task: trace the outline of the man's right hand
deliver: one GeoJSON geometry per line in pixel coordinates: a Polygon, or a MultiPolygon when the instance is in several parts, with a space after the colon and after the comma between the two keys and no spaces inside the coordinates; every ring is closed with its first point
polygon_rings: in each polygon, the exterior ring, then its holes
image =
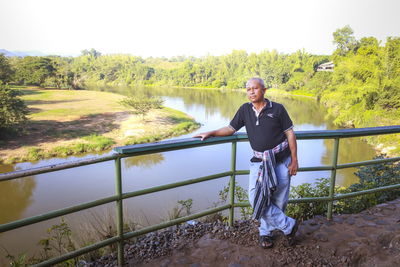
{"type": "Polygon", "coordinates": [[[235,133],[235,130],[232,128],[228,126],[226,126],[219,129],[218,130],[201,133],[194,136],[192,137],[201,137],[201,139],[202,141],[210,137],[215,136],[227,136],[231,135],[235,133]]]}
{"type": "Polygon", "coordinates": [[[200,137],[202,141],[208,138],[213,136],[213,131],[209,131],[211,132],[207,132],[196,134],[198,135],[192,136],[195,138],[200,137]]]}

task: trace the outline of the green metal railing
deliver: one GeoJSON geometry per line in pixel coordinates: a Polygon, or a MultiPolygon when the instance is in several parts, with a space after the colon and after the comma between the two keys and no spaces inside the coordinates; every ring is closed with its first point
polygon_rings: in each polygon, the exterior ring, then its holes
{"type": "MultiPolygon", "coordinates": [[[[54,258],[42,262],[36,266],[50,266],[112,244],[117,243],[118,259],[119,266],[124,265],[124,240],[128,239],[194,219],[229,209],[229,225],[233,224],[235,208],[249,206],[248,202],[235,203],[235,183],[236,175],[243,175],[248,174],[249,170],[236,170],[236,154],[237,142],[249,141],[246,134],[239,133],[232,136],[212,138],[202,141],[197,138],[192,138],[121,147],[114,148],[115,154],[107,156],[60,164],[0,174],[0,182],[45,173],[114,160],[115,164],[115,195],[108,197],[53,211],[43,214],[0,225],[0,233],[72,213],[112,202],[116,202],[116,221],[117,235],[113,237],[54,258]],[[154,187],[123,193],[122,186],[121,159],[128,157],[198,147],[220,144],[232,142],[231,161],[231,167],[229,171],[154,187]],[[123,232],[123,200],[129,198],[215,179],[230,176],[229,199],[229,204],[216,207],[183,217],[129,232],[123,232]]],[[[391,185],[367,190],[343,194],[335,194],[336,170],[341,169],[381,163],[399,161],[400,157],[371,160],[367,161],[338,164],[339,139],[344,138],[399,133],[400,126],[390,126],[386,127],[380,127],[356,129],[311,131],[299,131],[295,133],[298,140],[317,139],[334,139],[334,145],[332,165],[324,166],[299,167],[299,171],[310,171],[331,170],[329,196],[297,199],[291,199],[288,203],[328,202],[328,210],[327,215],[328,219],[332,219],[333,201],[381,191],[392,190],[400,188],[400,184],[391,185]]]]}

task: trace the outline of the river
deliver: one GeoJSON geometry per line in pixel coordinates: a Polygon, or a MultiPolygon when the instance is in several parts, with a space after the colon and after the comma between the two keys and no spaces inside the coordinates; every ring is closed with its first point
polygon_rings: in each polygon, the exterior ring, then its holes
{"type": "MultiPolygon", "coordinates": [[[[0,183],[0,224],[62,208],[112,195],[114,191],[114,162],[107,162],[55,172],[0,183]]],[[[230,144],[212,146],[161,153],[122,159],[123,191],[126,192],[230,170],[230,144]]],[[[194,134],[227,125],[239,106],[247,100],[244,92],[173,88],[118,88],[96,89],[111,91],[125,95],[138,93],[161,96],[164,100],[164,105],[185,112],[203,125],[195,132],[177,138],[190,137],[194,134]]],[[[219,193],[227,184],[229,177],[156,193],[124,201],[124,211],[128,220],[132,221],[139,227],[159,222],[167,219],[173,214],[173,210],[179,200],[193,199],[192,212],[212,207],[219,201],[219,193]]],[[[324,108],[313,99],[304,97],[281,97],[267,93],[267,97],[274,101],[282,103],[288,111],[295,125],[294,131],[336,129],[324,108]]],[[[5,247],[11,254],[26,253],[39,256],[37,241],[46,236],[46,228],[61,221],[57,218],[52,220],[0,234],[0,261],[0,265],[4,264],[4,252],[1,247],[5,247]]],[[[102,219],[111,221],[114,213],[113,209],[114,203],[85,211],[65,216],[74,233],[74,240],[79,243],[81,238],[94,229],[100,229],[103,224],[97,221],[102,219]]],[[[298,142],[299,165],[303,167],[330,164],[332,159],[333,140],[306,140],[298,142]]],[[[373,148],[358,138],[341,139],[340,146],[339,163],[351,162],[372,159],[375,154],[373,148]]],[[[92,154],[65,158],[54,158],[45,160],[7,165],[0,165],[0,172],[7,172],[97,156],[92,154]]],[[[312,183],[318,178],[330,176],[330,172],[323,171],[301,172],[292,178],[292,185],[298,185],[305,182],[312,183]]],[[[237,169],[247,169],[251,153],[249,143],[238,143],[237,169]]],[[[348,186],[358,180],[354,174],[355,168],[337,171],[337,185],[348,186]]],[[[247,176],[237,176],[237,183],[247,189],[247,176]]]]}

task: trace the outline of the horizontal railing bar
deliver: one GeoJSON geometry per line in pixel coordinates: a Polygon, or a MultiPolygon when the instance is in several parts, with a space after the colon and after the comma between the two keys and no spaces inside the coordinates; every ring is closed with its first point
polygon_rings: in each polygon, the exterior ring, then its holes
{"type": "MultiPolygon", "coordinates": [[[[96,158],[64,163],[29,169],[0,174],[0,181],[4,181],[38,174],[92,164],[115,159],[118,157],[126,157],[134,155],[141,155],[180,149],[212,145],[224,143],[228,143],[234,141],[248,141],[247,133],[235,133],[235,135],[223,137],[213,137],[202,141],[198,138],[190,138],[164,141],[146,144],[141,144],[114,148],[115,151],[120,154],[115,154],[96,158]]],[[[319,139],[340,138],[366,136],[371,135],[400,133],[400,125],[396,125],[394,126],[376,127],[352,129],[330,130],[306,131],[299,131],[295,132],[297,139],[319,139]]]]}
{"type": "MultiPolygon", "coordinates": [[[[334,169],[333,168],[332,166],[316,166],[314,167],[300,167],[298,170],[298,172],[313,171],[330,170],[334,169]]],[[[242,175],[249,174],[249,170],[238,170],[234,173],[237,175],[242,175]]]]}
{"type": "Polygon", "coordinates": [[[317,171],[332,170],[333,168],[333,166],[316,166],[314,167],[300,167],[298,170],[298,172],[313,171],[317,171]]]}
{"type": "Polygon", "coordinates": [[[362,195],[364,194],[368,194],[383,191],[387,191],[391,190],[400,189],[400,184],[396,184],[394,185],[390,185],[366,190],[342,194],[335,195],[334,200],[338,200],[342,199],[349,198],[362,195]]]}
{"type": "Polygon", "coordinates": [[[399,161],[400,159],[400,157],[393,157],[395,158],[390,158],[380,159],[370,160],[366,161],[349,163],[341,164],[337,166],[337,169],[341,169],[346,168],[355,167],[367,165],[371,165],[378,164],[382,163],[399,161]]]}
{"type": "Polygon", "coordinates": [[[52,266],[56,264],[79,256],[97,249],[110,245],[119,241],[121,239],[118,237],[114,237],[107,239],[96,243],[65,254],[59,257],[50,259],[42,262],[33,266],[37,267],[52,266]]]}
{"type": "Polygon", "coordinates": [[[188,138],[172,140],[163,141],[151,143],[139,144],[114,148],[114,151],[125,156],[141,155],[146,154],[156,153],[177,150],[206,146],[226,143],[230,143],[239,139],[247,140],[247,135],[242,133],[235,133],[234,135],[222,137],[213,137],[202,141],[198,138],[188,138]]]}
{"type": "MultiPolygon", "coordinates": [[[[318,202],[320,201],[325,202],[334,200],[334,199],[327,196],[328,197],[315,197],[305,198],[293,199],[289,199],[288,203],[301,203],[318,202]]],[[[250,203],[248,202],[237,202],[239,203],[235,203],[235,207],[246,207],[250,206],[250,203]]]]}
{"type": "Polygon", "coordinates": [[[104,198],[70,207],[65,208],[38,215],[32,217],[26,218],[8,223],[0,225],[0,233],[4,232],[25,226],[36,223],[55,218],[61,216],[87,209],[97,206],[109,203],[117,200],[119,198],[116,196],[112,196],[110,197],[104,198]]]}
{"type": "Polygon", "coordinates": [[[106,161],[113,160],[120,156],[117,154],[113,154],[106,156],[102,157],[98,157],[87,159],[75,161],[56,164],[40,167],[23,170],[21,170],[0,174],[0,182],[19,178],[29,176],[46,173],[61,170],[82,166],[89,165],[106,161]]]}
{"type": "Polygon", "coordinates": [[[148,227],[135,231],[124,233],[123,238],[126,239],[132,238],[138,236],[151,232],[165,228],[181,223],[211,214],[228,209],[231,207],[229,204],[221,206],[206,210],[205,211],[193,214],[179,218],[173,220],[148,227]]]}
{"type": "MultiPolygon", "coordinates": [[[[367,165],[371,165],[383,163],[390,162],[400,161],[400,157],[396,157],[392,158],[378,159],[359,162],[340,164],[337,165],[337,169],[341,169],[355,167],[367,165]]],[[[333,166],[316,166],[312,167],[299,167],[298,172],[312,171],[331,170],[333,169],[333,166]]],[[[240,170],[235,172],[235,173],[239,175],[244,174],[249,174],[249,171],[244,170],[240,170]]]]}
{"type": "MultiPolygon", "coordinates": [[[[400,189],[400,184],[396,184],[394,185],[390,185],[377,188],[369,189],[361,191],[354,192],[343,194],[338,194],[333,197],[334,198],[326,197],[315,197],[307,198],[293,199],[289,199],[288,203],[301,203],[318,202],[322,201],[323,202],[338,200],[368,194],[383,191],[387,191],[391,190],[400,189]]],[[[235,207],[246,207],[250,206],[250,202],[239,202],[234,204],[235,207]]]]}
{"type": "Polygon", "coordinates": [[[235,173],[235,175],[245,175],[250,173],[250,171],[248,170],[236,170],[235,173]]]}
{"type": "Polygon", "coordinates": [[[156,192],[174,188],[182,186],[189,185],[205,181],[210,180],[216,179],[232,175],[232,171],[229,171],[225,172],[212,175],[196,178],[182,181],[153,187],[135,191],[131,192],[123,193],[122,196],[123,199],[134,197],[142,195],[156,192]]]}
{"type": "Polygon", "coordinates": [[[362,128],[345,129],[331,130],[324,130],[302,131],[297,131],[295,132],[297,139],[320,139],[341,138],[345,138],[356,137],[376,135],[400,133],[400,125],[395,125],[393,126],[372,127],[362,128]]]}
{"type": "MultiPolygon", "coordinates": [[[[156,142],[155,143],[139,144],[113,148],[116,153],[133,155],[142,154],[142,152],[147,152],[151,151],[155,153],[167,150],[173,150],[210,145],[233,142],[234,141],[244,141],[248,140],[247,134],[243,133],[235,133],[234,135],[221,137],[212,137],[202,141],[198,138],[189,138],[156,142]]],[[[376,127],[349,129],[331,130],[298,131],[295,132],[297,139],[318,139],[341,138],[356,137],[374,135],[385,134],[400,133],[400,125],[393,126],[376,127]]]]}

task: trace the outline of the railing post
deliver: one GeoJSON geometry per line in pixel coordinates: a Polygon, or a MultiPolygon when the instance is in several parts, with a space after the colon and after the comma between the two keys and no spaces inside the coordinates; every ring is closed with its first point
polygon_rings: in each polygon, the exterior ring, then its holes
{"type": "Polygon", "coordinates": [[[117,235],[120,239],[117,244],[118,262],[118,266],[122,267],[124,264],[124,242],[122,238],[123,238],[123,210],[122,189],[121,167],[121,158],[117,158],[115,161],[115,165],[116,177],[115,184],[116,194],[118,198],[116,202],[116,221],[117,235]]]}
{"type": "MultiPolygon", "coordinates": [[[[332,165],[333,169],[331,171],[330,185],[329,192],[329,197],[332,198],[333,198],[335,194],[336,174],[338,158],[339,142],[340,139],[339,138],[335,138],[333,154],[332,165]]],[[[328,202],[327,219],[331,220],[332,219],[333,205],[333,200],[332,200],[328,202]]]]}
{"type": "Polygon", "coordinates": [[[230,201],[229,222],[229,226],[233,226],[234,216],[235,193],[235,182],[236,162],[236,153],[237,143],[235,140],[233,143],[232,141],[231,158],[231,168],[232,174],[230,178],[230,185],[229,189],[230,201]]]}

